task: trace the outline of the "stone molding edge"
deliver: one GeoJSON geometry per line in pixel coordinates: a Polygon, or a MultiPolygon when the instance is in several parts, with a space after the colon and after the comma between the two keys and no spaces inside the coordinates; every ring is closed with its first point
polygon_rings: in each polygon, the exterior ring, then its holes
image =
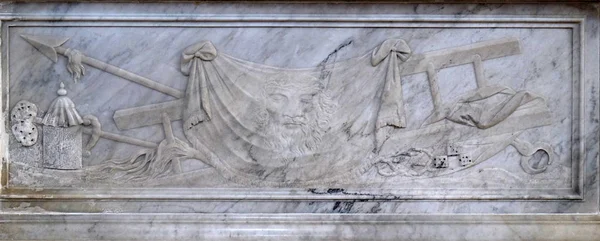
{"type": "Polygon", "coordinates": [[[36,213],[35,209],[24,208],[23,211],[4,211],[0,217],[0,224],[11,222],[55,222],[59,220],[67,222],[94,222],[98,223],[119,222],[135,223],[152,222],[159,223],[163,222],[174,223],[184,222],[193,223],[286,223],[320,223],[343,224],[361,223],[382,224],[406,223],[467,224],[479,223],[486,224],[497,223],[510,224],[529,223],[552,224],[563,223],[596,224],[600,225],[600,215],[592,214],[499,214],[458,214],[454,213],[444,214],[353,214],[289,213],[272,213],[268,214],[252,213],[229,213],[223,214],[209,213],[70,213],[54,212],[36,213]]]}
{"type": "MultiPolygon", "coordinates": [[[[167,214],[150,214],[106,213],[93,214],[83,213],[54,213],[31,210],[27,212],[0,212],[0,239],[88,239],[131,239],[180,240],[184,239],[205,240],[443,240],[593,240],[600,236],[600,216],[596,214],[584,215],[562,214],[525,214],[505,215],[485,214],[479,215],[449,214],[445,215],[357,214],[167,214]]],[[[529,0],[523,0],[518,2],[529,2],[529,0]]],[[[517,2],[511,0],[502,2],[517,2]]]]}
{"type": "Polygon", "coordinates": [[[67,238],[88,239],[142,239],[179,240],[183,238],[199,240],[439,240],[443,239],[466,240],[589,240],[600,235],[600,217],[596,215],[557,215],[541,214],[519,215],[469,215],[455,214],[444,215],[352,214],[132,214],[122,213],[82,214],[78,213],[66,214],[57,213],[37,214],[25,212],[3,213],[0,217],[0,239],[63,239],[67,238]]]}
{"type": "Polygon", "coordinates": [[[139,22],[337,22],[371,23],[376,22],[420,22],[453,23],[571,23],[582,24],[585,19],[585,15],[571,15],[567,17],[564,15],[549,15],[542,17],[519,17],[512,15],[491,15],[472,17],[474,16],[455,18],[451,16],[439,15],[429,15],[425,17],[421,15],[369,14],[353,15],[351,16],[336,14],[227,14],[211,15],[213,14],[170,14],[167,16],[160,14],[87,14],[83,15],[79,14],[58,15],[50,14],[22,14],[0,13],[0,20],[5,21],[17,20],[18,21],[94,21],[139,22]]]}
{"type": "MultiPolygon", "coordinates": [[[[354,0],[254,0],[253,2],[260,4],[275,4],[279,3],[296,4],[318,3],[343,4],[363,4],[367,3],[388,4],[396,3],[411,4],[499,4],[516,3],[539,4],[547,4],[551,3],[566,4],[587,4],[596,3],[596,0],[512,0],[448,0],[444,1],[434,0],[361,0],[352,1],[354,0]]],[[[14,3],[86,3],[90,4],[97,3],[140,3],[140,0],[18,0],[14,3]]],[[[198,2],[194,0],[145,0],[144,3],[185,3],[198,2]]],[[[248,1],[240,0],[225,1],[223,0],[204,0],[201,2],[210,3],[221,3],[225,2],[230,3],[248,3],[248,1]]]]}
{"type": "MultiPolygon", "coordinates": [[[[242,200],[246,201],[273,200],[283,201],[300,200],[310,201],[321,200],[366,200],[370,201],[395,200],[476,200],[484,201],[493,200],[531,200],[535,201],[558,200],[583,200],[582,193],[569,188],[557,189],[550,196],[545,189],[527,189],[527,195],[523,195],[524,189],[493,189],[487,190],[469,189],[460,193],[442,194],[420,193],[424,191],[416,188],[414,193],[408,190],[387,189],[374,191],[355,189],[328,188],[322,189],[303,189],[299,188],[291,189],[286,188],[276,189],[230,188],[189,188],[184,190],[176,188],[160,188],[154,189],[150,188],[144,189],[138,188],[116,189],[109,190],[103,189],[51,189],[47,188],[41,189],[12,189],[8,188],[0,191],[0,199],[15,200],[35,199],[42,200],[76,200],[81,201],[98,199],[107,200],[146,200],[150,201],[165,200],[242,200]]],[[[457,192],[462,190],[456,189],[457,192]]]]}

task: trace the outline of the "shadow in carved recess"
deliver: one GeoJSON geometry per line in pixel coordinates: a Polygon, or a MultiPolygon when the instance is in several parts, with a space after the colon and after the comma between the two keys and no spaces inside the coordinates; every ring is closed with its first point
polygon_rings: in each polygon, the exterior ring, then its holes
{"type": "Polygon", "coordinates": [[[59,54],[68,57],[67,68],[77,83],[85,74],[84,64],[177,98],[173,101],[116,111],[113,117],[116,124],[122,130],[162,124],[166,138],[158,144],[102,130],[101,123],[92,115],[80,117],[74,103],[68,98],[62,82],[56,99],[43,117],[37,117],[37,106],[23,99],[11,111],[12,134],[25,149],[39,142],[37,128],[42,128],[43,168],[73,171],[89,180],[123,183],[168,180],[190,174],[181,168],[180,160],[194,159],[208,164],[229,180],[245,185],[268,186],[297,186],[327,183],[351,183],[374,167],[381,176],[435,177],[463,170],[478,165],[512,144],[522,156],[520,162],[525,173],[534,174],[544,172],[554,159],[552,147],[542,142],[532,144],[517,138],[524,130],[551,124],[551,114],[543,98],[530,93],[488,83],[484,76],[483,61],[521,53],[519,41],[510,37],[421,54],[412,54],[408,45],[402,39],[388,39],[368,54],[339,62],[322,64],[314,68],[298,69],[275,68],[241,60],[217,51],[212,42],[204,41],[187,47],[181,55],[181,71],[188,77],[187,90],[180,91],[85,55],[77,50],[62,47],[68,38],[22,35],[24,39],[56,63],[59,54]],[[400,76],[427,72],[434,111],[421,126],[407,128],[400,76]],[[437,70],[472,63],[478,88],[463,95],[454,103],[442,103],[438,84],[437,70]],[[98,166],[82,167],[82,155],[89,155],[99,137],[140,146],[139,152],[121,160],[109,160],[98,166]],[[171,122],[183,119],[183,129],[187,140],[180,140],[173,135],[171,122]],[[547,161],[530,163],[531,156],[539,150],[547,154],[547,161]],[[91,135],[90,141],[81,148],[82,134],[91,135]]]}

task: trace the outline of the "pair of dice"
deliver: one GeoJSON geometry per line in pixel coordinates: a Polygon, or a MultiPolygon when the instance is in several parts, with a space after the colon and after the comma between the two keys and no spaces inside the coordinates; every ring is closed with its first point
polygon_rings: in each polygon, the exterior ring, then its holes
{"type": "Polygon", "coordinates": [[[470,165],[474,162],[473,161],[472,157],[468,154],[461,154],[459,149],[457,146],[453,145],[449,145],[447,149],[447,155],[435,156],[433,162],[434,167],[439,168],[447,168],[449,165],[449,156],[459,156],[459,162],[460,166],[466,166],[470,165]]]}
{"type": "MultiPolygon", "coordinates": [[[[439,168],[446,168],[449,166],[449,162],[448,157],[450,156],[444,155],[440,156],[435,156],[433,161],[434,167],[439,168]]],[[[459,157],[459,164],[462,166],[467,166],[473,163],[473,161],[470,155],[466,154],[461,154],[459,157]]]]}

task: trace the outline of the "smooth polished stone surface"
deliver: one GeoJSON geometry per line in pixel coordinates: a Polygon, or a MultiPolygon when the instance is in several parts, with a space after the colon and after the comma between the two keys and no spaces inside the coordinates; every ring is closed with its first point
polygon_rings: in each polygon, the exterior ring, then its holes
{"type": "Polygon", "coordinates": [[[91,239],[205,238],[209,239],[286,237],[291,240],[407,239],[412,240],[499,240],[547,238],[552,231],[558,240],[585,240],[598,233],[598,105],[599,69],[598,6],[593,4],[502,5],[352,4],[303,3],[253,4],[240,3],[120,4],[98,3],[45,4],[3,4],[2,9],[3,162],[1,175],[0,212],[8,215],[0,220],[0,239],[67,238],[78,232],[91,239]],[[118,225],[127,225],[136,232],[121,232],[118,225]],[[150,229],[159,222],[164,231],[150,229]],[[24,226],[40,229],[28,234],[24,226]]]}
{"type": "Polygon", "coordinates": [[[535,218],[509,215],[484,216],[472,215],[457,216],[453,215],[409,215],[405,216],[373,215],[365,215],[361,217],[346,215],[279,215],[267,216],[259,214],[249,215],[227,215],[213,214],[195,215],[167,215],[111,214],[80,216],[71,216],[60,214],[51,214],[42,216],[24,213],[0,218],[4,226],[0,226],[0,231],[8,230],[0,234],[2,239],[21,239],[25,237],[32,239],[65,239],[65,233],[74,233],[78,239],[91,239],[112,240],[116,239],[139,240],[158,239],[179,240],[183,239],[210,240],[424,240],[591,240],[595,240],[598,234],[598,216],[582,215],[577,218],[567,217],[563,215],[539,215],[535,218]],[[122,228],[123,223],[129,223],[128,229],[122,228]],[[13,223],[4,223],[5,219],[10,219],[13,223]],[[33,218],[37,218],[35,222],[28,221],[33,218]],[[39,232],[28,231],[35,229],[39,232]],[[27,232],[31,235],[22,235],[27,232]]]}

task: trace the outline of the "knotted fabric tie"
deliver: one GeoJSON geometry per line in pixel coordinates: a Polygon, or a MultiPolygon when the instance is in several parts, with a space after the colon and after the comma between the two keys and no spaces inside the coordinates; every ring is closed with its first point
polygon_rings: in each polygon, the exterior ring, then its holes
{"type": "Polygon", "coordinates": [[[372,52],[371,65],[376,66],[388,58],[388,67],[384,87],[381,94],[381,103],[377,118],[376,129],[388,126],[399,128],[406,127],[406,122],[402,91],[400,69],[398,60],[404,62],[410,58],[411,54],[410,48],[404,40],[400,39],[389,39],[384,42],[372,52]]]}
{"type": "Polygon", "coordinates": [[[184,100],[185,105],[184,112],[184,128],[189,129],[202,122],[210,120],[211,116],[208,86],[204,62],[213,61],[217,56],[217,51],[213,44],[209,41],[203,41],[188,47],[183,51],[181,61],[181,70],[183,74],[188,76],[188,82],[184,100]]]}

